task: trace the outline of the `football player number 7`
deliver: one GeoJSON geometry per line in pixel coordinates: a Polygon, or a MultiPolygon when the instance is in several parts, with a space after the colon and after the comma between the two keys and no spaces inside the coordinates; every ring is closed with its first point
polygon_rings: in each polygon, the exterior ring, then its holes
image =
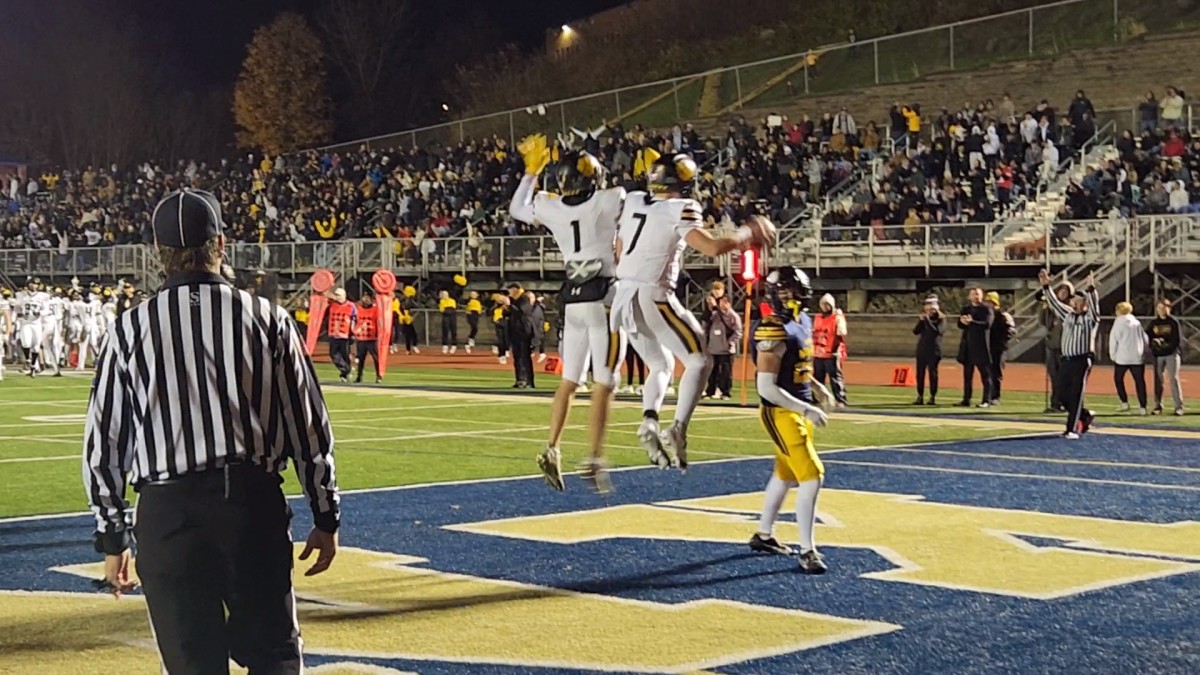
{"type": "Polygon", "coordinates": [[[627,249],[625,252],[626,255],[631,253],[635,248],[647,219],[646,214],[640,213],[633,214],[633,218],[638,221],[638,225],[627,249]]]}

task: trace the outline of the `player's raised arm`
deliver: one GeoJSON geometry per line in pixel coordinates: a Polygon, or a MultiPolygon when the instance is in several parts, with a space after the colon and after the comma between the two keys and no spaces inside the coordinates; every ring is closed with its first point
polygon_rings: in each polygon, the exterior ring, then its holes
{"type": "Polygon", "coordinates": [[[525,174],[519,184],[510,204],[509,212],[514,219],[531,224],[535,222],[534,198],[536,191],[536,184],[537,178],[549,163],[550,153],[545,136],[537,134],[525,138],[517,147],[524,160],[525,166],[525,174]]]}
{"type": "Polygon", "coordinates": [[[731,234],[719,236],[714,236],[707,231],[699,228],[690,229],[684,238],[688,246],[705,255],[715,257],[723,254],[756,246],[771,246],[775,240],[775,225],[763,216],[751,216],[745,223],[731,234]]]}

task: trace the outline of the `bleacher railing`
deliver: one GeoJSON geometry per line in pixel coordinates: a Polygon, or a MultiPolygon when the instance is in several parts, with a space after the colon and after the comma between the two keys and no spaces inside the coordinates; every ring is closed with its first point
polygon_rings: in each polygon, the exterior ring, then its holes
{"type": "MultiPolygon", "coordinates": [[[[1129,248],[1117,239],[1127,236],[1124,221],[1116,218],[1086,221],[1029,223],[1024,240],[998,238],[1003,223],[816,228],[799,221],[781,235],[782,245],[767,256],[772,263],[797,262],[819,274],[829,268],[864,269],[873,276],[878,269],[976,268],[986,276],[993,268],[1044,266],[1058,268],[1119,256],[1129,248]]],[[[559,253],[550,236],[429,238],[416,243],[390,239],[339,240],[318,242],[236,243],[227,247],[227,262],[237,269],[261,270],[302,277],[324,267],[344,278],[369,274],[382,267],[391,269],[403,277],[426,277],[430,275],[479,272],[543,277],[554,276],[564,267],[559,253]]],[[[146,247],[130,245],[88,248],[0,250],[0,271],[19,281],[30,274],[49,279],[68,279],[73,276],[104,279],[133,278],[144,280],[153,269],[146,247]]],[[[1152,266],[1162,263],[1193,263],[1200,258],[1200,214],[1138,217],[1129,221],[1139,238],[1136,247],[1152,266]]],[[[729,260],[689,255],[686,269],[729,271],[729,260]]]]}
{"type": "Polygon", "coordinates": [[[364,145],[374,149],[452,144],[466,139],[496,136],[514,141],[532,132],[567,132],[571,126],[593,126],[602,120],[620,120],[627,126],[639,123],[652,128],[699,117],[698,104],[706,76],[723,76],[718,109],[738,109],[746,94],[756,91],[791,66],[803,63],[803,68],[752,98],[753,107],[767,107],[809,95],[823,95],[874,85],[913,81],[935,73],[970,69],[1003,61],[1054,55],[1072,49],[1110,44],[1149,31],[1166,31],[1200,23],[1200,6],[1193,4],[1187,7],[1163,0],[1062,0],[1034,7],[880,37],[824,45],[778,57],[550,102],[530,102],[528,106],[324,147],[330,150],[349,150],[364,145]]]}

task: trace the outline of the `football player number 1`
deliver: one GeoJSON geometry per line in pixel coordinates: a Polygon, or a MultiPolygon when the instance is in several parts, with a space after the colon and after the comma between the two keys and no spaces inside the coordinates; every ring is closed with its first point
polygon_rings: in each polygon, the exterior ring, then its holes
{"type": "Polygon", "coordinates": [[[574,243],[574,253],[579,253],[581,249],[580,220],[575,220],[570,223],[570,225],[573,231],[574,243]]]}
{"type": "Polygon", "coordinates": [[[647,219],[646,214],[640,213],[633,214],[633,218],[638,221],[638,225],[627,249],[625,252],[626,255],[632,253],[637,244],[647,219]]]}

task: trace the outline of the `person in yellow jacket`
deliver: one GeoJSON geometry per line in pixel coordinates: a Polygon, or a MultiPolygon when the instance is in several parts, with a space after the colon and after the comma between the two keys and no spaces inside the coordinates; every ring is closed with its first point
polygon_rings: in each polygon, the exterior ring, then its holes
{"type": "Polygon", "coordinates": [[[413,306],[414,302],[413,297],[406,294],[403,302],[398,299],[394,301],[394,314],[398,327],[397,333],[403,337],[405,344],[406,355],[420,354],[416,329],[414,323],[413,306]]]}
{"type": "Polygon", "coordinates": [[[442,354],[454,354],[457,350],[457,313],[458,303],[450,295],[448,291],[443,290],[439,294],[439,302],[438,309],[442,319],[441,324],[442,354]]]}
{"type": "Polygon", "coordinates": [[[492,318],[496,339],[496,344],[493,348],[493,352],[498,358],[500,364],[507,365],[507,356],[509,351],[508,336],[508,317],[506,311],[506,306],[500,297],[506,297],[499,294],[494,294],[492,299],[496,304],[492,311],[492,318]]]}
{"type": "Polygon", "coordinates": [[[466,304],[466,317],[469,328],[469,333],[466,347],[466,351],[469,355],[475,346],[477,337],[480,319],[483,309],[478,292],[471,290],[468,294],[468,300],[466,304]]]}

